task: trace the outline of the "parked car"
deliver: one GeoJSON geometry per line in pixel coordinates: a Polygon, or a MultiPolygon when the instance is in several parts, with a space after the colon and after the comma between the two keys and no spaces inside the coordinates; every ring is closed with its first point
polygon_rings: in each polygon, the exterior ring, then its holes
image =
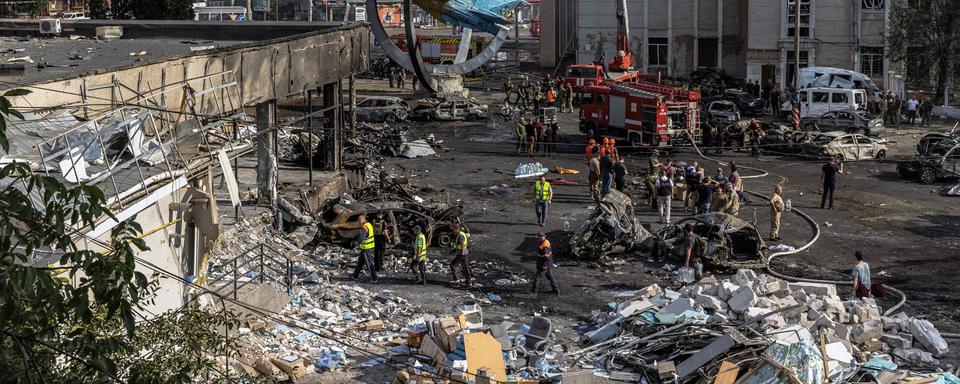
{"type": "Polygon", "coordinates": [[[722,93],[711,97],[707,102],[722,100],[733,102],[741,114],[747,116],[759,116],[764,114],[764,108],[762,100],[745,91],[735,89],[733,90],[728,89],[722,93]]]}
{"type": "MultiPolygon", "coordinates": [[[[409,106],[406,101],[398,97],[386,96],[359,96],[357,103],[357,120],[363,122],[393,122],[406,120],[410,111],[409,106]]],[[[345,109],[349,112],[350,108],[348,105],[345,109]]]]}
{"type": "Polygon", "coordinates": [[[740,113],[735,103],[725,100],[716,100],[708,103],[704,112],[709,122],[719,122],[730,123],[740,120],[740,113]]]}
{"type": "Polygon", "coordinates": [[[480,120],[486,118],[488,108],[487,106],[468,99],[458,99],[456,100],[447,100],[435,104],[431,103],[425,103],[418,106],[413,109],[410,114],[410,119],[414,120],[427,121],[435,120],[442,121],[473,120],[480,120]]]}
{"type": "Polygon", "coordinates": [[[881,118],[863,111],[849,110],[841,110],[827,112],[815,117],[808,117],[801,119],[800,126],[809,131],[811,130],[824,132],[837,131],[841,131],[847,133],[861,133],[868,136],[881,134],[885,129],[881,118]]]}
{"type": "Polygon", "coordinates": [[[840,132],[825,132],[815,136],[809,141],[805,142],[800,145],[801,153],[814,156],[823,157],[834,157],[840,160],[848,160],[852,161],[870,159],[882,159],[886,157],[887,153],[887,147],[884,140],[873,138],[860,134],[851,134],[840,132]]]}
{"type": "Polygon", "coordinates": [[[947,139],[939,142],[928,147],[925,152],[917,155],[915,159],[908,161],[898,163],[898,173],[905,178],[916,178],[921,184],[930,184],[935,182],[938,178],[955,177],[960,177],[960,145],[955,141],[947,139]]]}
{"type": "Polygon", "coordinates": [[[683,219],[659,231],[653,239],[653,252],[658,252],[681,263],[685,255],[686,232],[684,228],[688,223],[693,227],[694,233],[703,238],[708,244],[703,258],[707,265],[717,266],[725,268],[762,268],[766,266],[768,260],[765,254],[766,248],[762,237],[754,225],[735,216],[719,212],[712,212],[683,219]]]}

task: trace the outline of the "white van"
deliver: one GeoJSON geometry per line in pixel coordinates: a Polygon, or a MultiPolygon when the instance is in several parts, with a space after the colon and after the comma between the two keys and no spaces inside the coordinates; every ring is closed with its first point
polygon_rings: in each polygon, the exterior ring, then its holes
{"type": "MultiPolygon", "coordinates": [[[[819,116],[827,112],[839,110],[866,110],[867,104],[866,91],[859,89],[850,89],[817,87],[818,88],[806,88],[800,90],[800,118],[819,116]]],[[[789,114],[792,107],[789,100],[782,105],[782,110],[789,114]]]]}
{"type": "Polygon", "coordinates": [[[90,18],[86,16],[84,12],[67,12],[69,13],[64,13],[60,18],[63,20],[87,20],[90,18]]]}
{"type": "Polygon", "coordinates": [[[821,87],[853,89],[861,89],[874,92],[879,89],[868,76],[858,72],[844,69],[829,67],[807,67],[800,69],[798,82],[801,86],[806,88],[821,87]]]}

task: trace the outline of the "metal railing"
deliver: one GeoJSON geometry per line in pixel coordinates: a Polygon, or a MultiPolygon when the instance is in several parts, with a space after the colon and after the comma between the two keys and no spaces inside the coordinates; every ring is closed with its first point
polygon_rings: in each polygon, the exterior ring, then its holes
{"type": "Polygon", "coordinates": [[[283,253],[264,243],[260,243],[243,252],[232,259],[227,260],[220,264],[222,274],[218,278],[210,280],[211,289],[225,296],[230,294],[236,300],[238,291],[247,285],[253,283],[263,284],[268,282],[283,290],[288,294],[292,294],[293,262],[283,253]],[[224,292],[223,288],[230,288],[230,292],[224,292]],[[216,283],[226,283],[216,287],[216,283]]]}

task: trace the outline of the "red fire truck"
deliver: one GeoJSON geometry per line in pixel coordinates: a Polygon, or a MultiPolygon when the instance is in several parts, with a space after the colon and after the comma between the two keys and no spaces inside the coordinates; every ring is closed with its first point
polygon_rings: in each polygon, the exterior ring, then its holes
{"type": "Polygon", "coordinates": [[[698,142],[701,138],[698,102],[700,97],[699,92],[643,81],[634,83],[606,81],[598,85],[584,86],[581,91],[585,95],[580,107],[580,130],[591,137],[608,136],[628,141],[633,147],[663,146],[689,144],[691,139],[698,142]]]}
{"type": "Polygon", "coordinates": [[[642,74],[636,71],[614,72],[605,72],[603,66],[596,64],[576,64],[568,67],[564,75],[564,81],[572,86],[575,92],[580,92],[583,87],[600,84],[606,81],[625,82],[654,81],[659,81],[659,74],[642,74]]]}

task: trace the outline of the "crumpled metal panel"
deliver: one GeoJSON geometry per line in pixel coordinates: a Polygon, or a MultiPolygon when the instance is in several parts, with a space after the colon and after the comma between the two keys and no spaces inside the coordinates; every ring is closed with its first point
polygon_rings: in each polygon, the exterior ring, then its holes
{"type": "Polygon", "coordinates": [[[603,200],[594,213],[571,238],[570,242],[571,252],[574,257],[583,258],[600,258],[612,253],[630,251],[652,235],[639,223],[633,214],[632,200],[626,195],[616,190],[612,190],[603,200]]]}

